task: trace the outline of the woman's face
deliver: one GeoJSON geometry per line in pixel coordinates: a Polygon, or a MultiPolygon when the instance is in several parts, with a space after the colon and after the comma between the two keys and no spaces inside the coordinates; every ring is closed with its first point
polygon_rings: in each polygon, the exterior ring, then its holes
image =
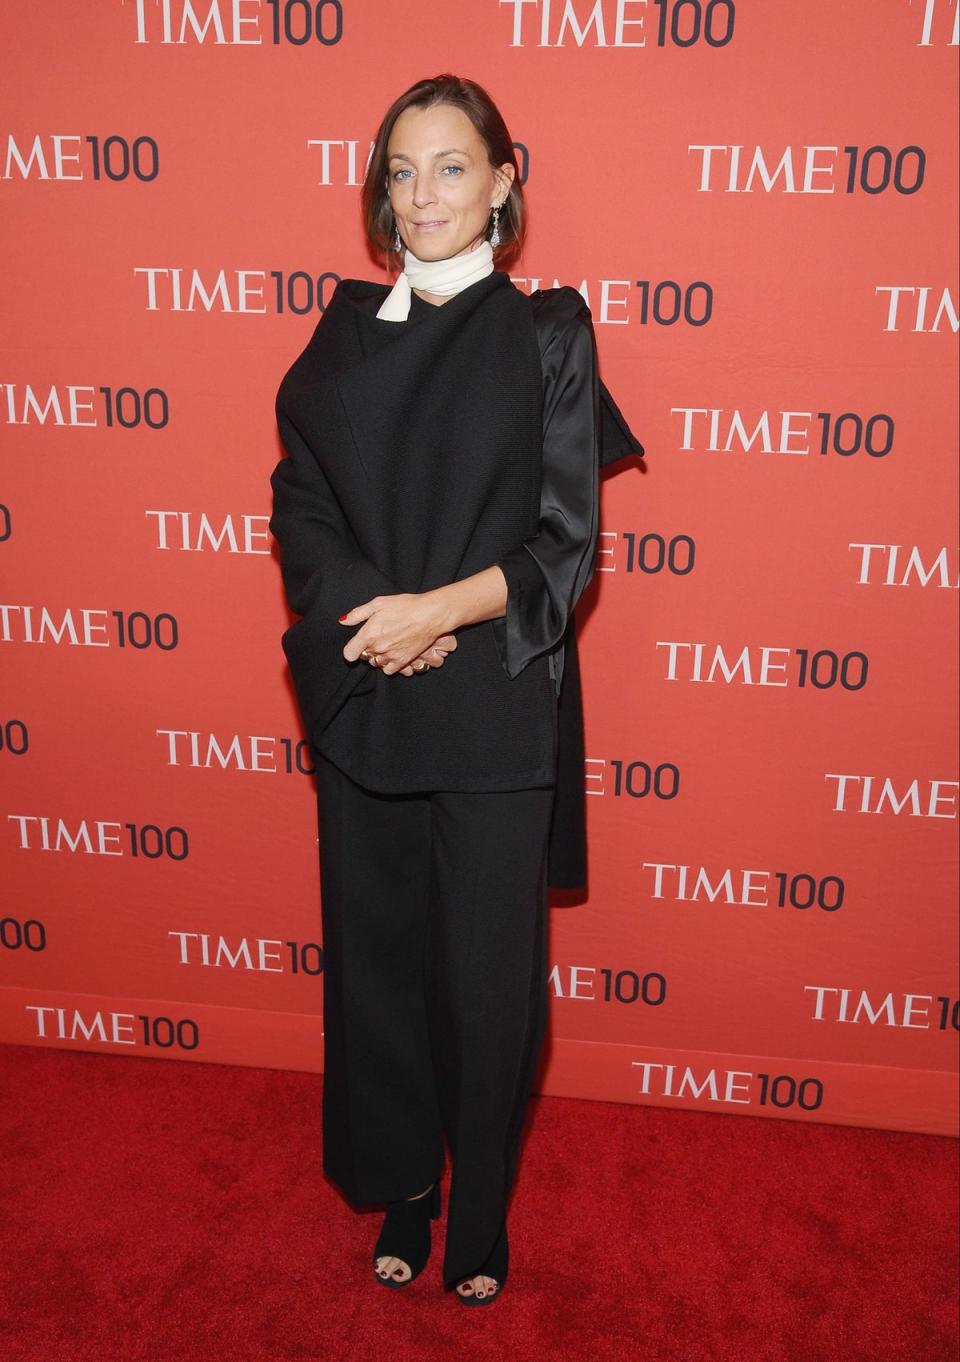
{"type": "Polygon", "coordinates": [[[515,171],[509,163],[501,167],[499,179],[489,164],[485,145],[469,118],[456,105],[440,104],[423,109],[408,108],[397,118],[388,141],[387,189],[401,238],[417,259],[435,261],[475,250],[483,239],[492,207],[505,201],[515,171]]]}

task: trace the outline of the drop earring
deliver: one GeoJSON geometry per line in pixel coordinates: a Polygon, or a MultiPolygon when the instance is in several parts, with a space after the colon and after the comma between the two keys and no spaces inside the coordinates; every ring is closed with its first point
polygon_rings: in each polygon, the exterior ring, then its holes
{"type": "Polygon", "coordinates": [[[498,205],[493,207],[493,215],[494,221],[493,232],[490,239],[490,243],[493,248],[498,247],[501,243],[498,226],[499,218],[500,206],[498,205]]]}
{"type": "Polygon", "coordinates": [[[393,249],[398,252],[401,251],[403,243],[400,236],[398,227],[395,221],[395,232],[393,245],[393,249]]]}

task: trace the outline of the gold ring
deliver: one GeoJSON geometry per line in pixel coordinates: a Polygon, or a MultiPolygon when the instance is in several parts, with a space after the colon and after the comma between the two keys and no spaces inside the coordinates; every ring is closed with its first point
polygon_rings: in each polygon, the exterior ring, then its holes
{"type": "Polygon", "coordinates": [[[381,665],[380,660],[381,655],[377,652],[373,657],[373,664],[378,667],[381,665]]]}
{"type": "Polygon", "coordinates": [[[415,661],[414,665],[414,670],[418,672],[422,672],[427,669],[428,665],[424,659],[419,659],[419,667],[415,661]]]}

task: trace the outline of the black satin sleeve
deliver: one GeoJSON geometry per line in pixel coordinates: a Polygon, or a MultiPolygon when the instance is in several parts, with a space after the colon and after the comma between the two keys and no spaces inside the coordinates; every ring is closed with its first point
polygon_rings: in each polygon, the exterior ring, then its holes
{"type": "Polygon", "coordinates": [[[599,383],[600,411],[601,422],[600,433],[600,466],[605,467],[631,454],[644,455],[646,451],[632,431],[614,399],[600,378],[599,383]]]}
{"type": "MultiPolygon", "coordinates": [[[[544,397],[540,517],[537,533],[496,561],[507,582],[506,614],[491,621],[502,665],[509,677],[516,677],[534,658],[561,645],[570,616],[595,570],[599,515],[599,483],[601,412],[597,351],[590,309],[577,290],[567,287],[551,290],[552,325],[542,350],[544,397]]],[[[551,667],[559,689],[560,670],[551,667]]]]}

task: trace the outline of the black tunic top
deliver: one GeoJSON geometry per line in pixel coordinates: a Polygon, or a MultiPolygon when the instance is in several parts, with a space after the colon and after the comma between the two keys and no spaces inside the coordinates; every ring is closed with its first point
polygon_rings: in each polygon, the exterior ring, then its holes
{"type": "Polygon", "coordinates": [[[560,288],[525,295],[498,270],[438,307],[412,294],[409,319],[391,323],[375,316],[390,286],[342,279],[305,350],[285,375],[277,396],[277,420],[287,456],[274,469],[272,531],[278,542],[289,606],[302,617],[282,637],[308,734],[320,750],[362,785],[384,791],[438,789],[495,791],[558,783],[548,879],[552,886],[584,883],[583,740],[573,610],[594,571],[598,524],[598,466],[641,449],[600,380],[590,310],[576,289],[560,288]],[[441,667],[413,677],[385,676],[364,660],[347,664],[341,649],[358,628],[339,625],[337,615],[380,594],[426,590],[470,575],[497,562],[509,587],[505,616],[457,629],[458,646],[441,667]]]}

